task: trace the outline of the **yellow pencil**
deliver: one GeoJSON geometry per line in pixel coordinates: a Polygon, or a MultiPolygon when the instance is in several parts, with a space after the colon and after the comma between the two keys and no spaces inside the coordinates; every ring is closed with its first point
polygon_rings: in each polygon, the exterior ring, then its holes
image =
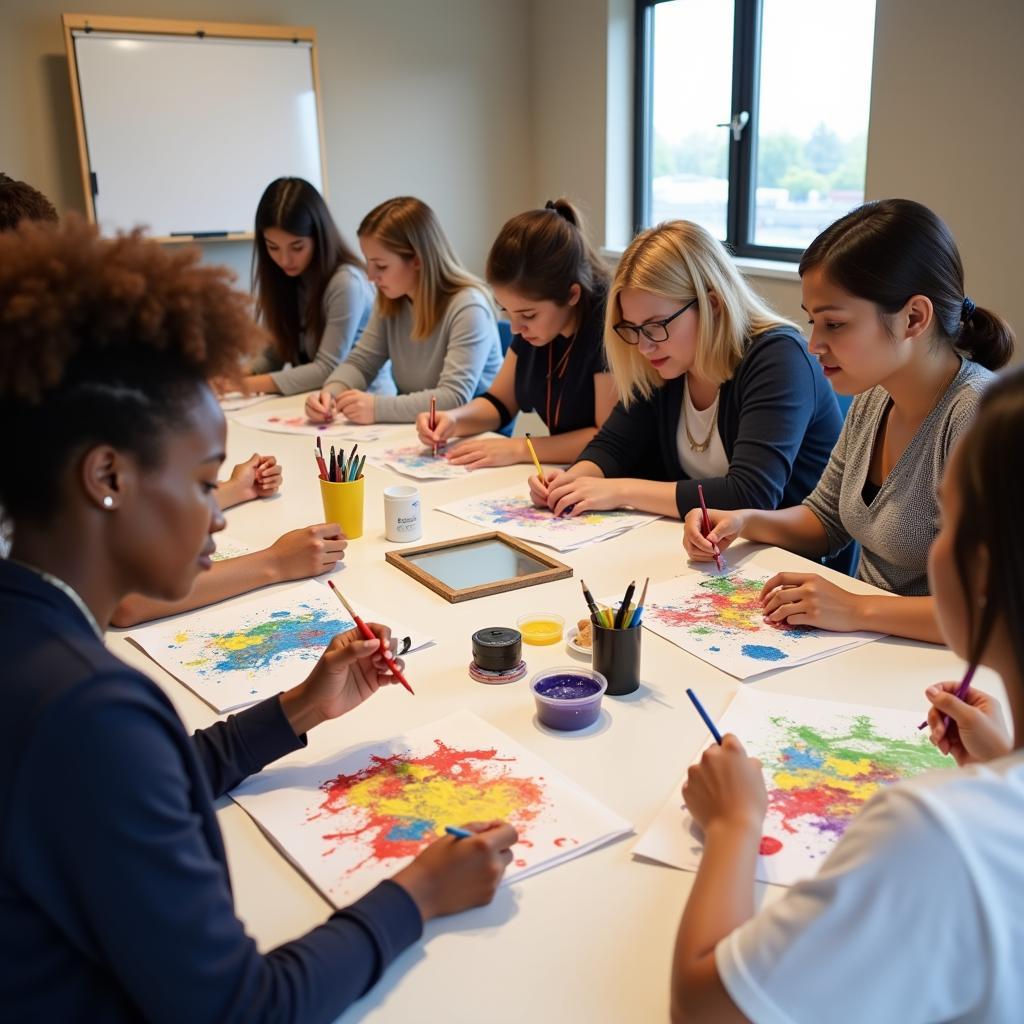
{"type": "Polygon", "coordinates": [[[525,440],[537,470],[538,476],[542,484],[544,481],[544,475],[542,467],[532,443],[530,433],[525,433],[525,440]]]}

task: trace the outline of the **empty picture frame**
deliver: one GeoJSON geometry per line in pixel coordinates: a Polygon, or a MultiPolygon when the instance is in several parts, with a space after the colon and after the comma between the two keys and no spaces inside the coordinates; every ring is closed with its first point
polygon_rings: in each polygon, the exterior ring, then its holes
{"type": "Polygon", "coordinates": [[[386,560],[452,603],[460,602],[570,577],[573,569],[521,541],[500,532],[489,532],[385,553],[386,560]]]}

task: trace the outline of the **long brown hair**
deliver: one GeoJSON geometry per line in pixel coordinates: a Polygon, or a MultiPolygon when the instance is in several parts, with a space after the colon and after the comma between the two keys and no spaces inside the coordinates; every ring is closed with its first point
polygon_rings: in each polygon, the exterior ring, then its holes
{"type": "Polygon", "coordinates": [[[279,178],[270,184],[263,193],[256,211],[252,280],[258,317],[271,333],[281,361],[297,362],[300,351],[299,279],[287,276],[270,256],[265,241],[265,229],[275,228],[300,237],[313,239],[314,248],[311,264],[303,276],[306,289],[306,305],[303,318],[306,328],[319,338],[325,326],[322,302],[324,289],[333,275],[345,264],[363,269],[362,261],[343,239],[322,196],[310,183],[300,178],[279,178]]]}

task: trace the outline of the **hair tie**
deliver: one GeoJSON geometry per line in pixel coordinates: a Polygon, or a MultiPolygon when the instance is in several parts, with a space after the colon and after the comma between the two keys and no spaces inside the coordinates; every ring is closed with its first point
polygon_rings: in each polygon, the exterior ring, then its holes
{"type": "Polygon", "coordinates": [[[961,312],[961,322],[964,323],[968,322],[977,308],[975,302],[969,297],[965,296],[962,303],[961,312]]]}

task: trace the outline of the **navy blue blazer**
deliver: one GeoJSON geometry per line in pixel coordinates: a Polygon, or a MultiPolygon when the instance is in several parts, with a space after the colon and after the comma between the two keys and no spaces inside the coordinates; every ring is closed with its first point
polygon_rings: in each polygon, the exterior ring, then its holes
{"type": "MultiPolygon", "coordinates": [[[[779,327],[749,342],[732,378],[721,386],[717,423],[729,464],[726,476],[701,480],[708,506],[720,509],[756,508],[765,510],[798,505],[816,486],[841,430],[842,420],[833,391],[798,331],[779,327]]],[[[597,463],[607,477],[642,477],[676,482],[676,498],[680,519],[699,504],[696,481],[689,478],[678,461],[677,434],[683,399],[685,376],[659,386],[650,399],[634,401],[627,411],[621,401],[577,460],[597,463]]]]}
{"type": "Polygon", "coordinates": [[[0,1017],[11,1020],[104,1022],[138,1020],[177,1022],[330,1021],[373,985],[395,956],[420,937],[423,922],[411,897],[396,883],[386,882],[303,937],[261,955],[234,912],[226,857],[212,802],[269,762],[306,743],[291,728],[276,696],[189,737],[167,697],[153,682],[109,653],[69,597],[26,567],[0,559],[0,647],[4,661],[0,749],[0,1017]]]}

